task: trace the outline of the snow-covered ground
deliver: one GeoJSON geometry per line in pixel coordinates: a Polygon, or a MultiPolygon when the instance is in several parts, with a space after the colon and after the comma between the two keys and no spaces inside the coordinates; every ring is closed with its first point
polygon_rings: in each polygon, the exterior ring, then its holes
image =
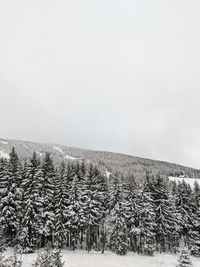
{"type": "Polygon", "coordinates": [[[64,153],[61,148],[60,148],[56,146],[54,146],[53,149],[56,150],[62,154],[64,154],[64,153]]]}
{"type": "Polygon", "coordinates": [[[38,151],[35,152],[37,153],[39,157],[42,157],[43,155],[43,153],[38,151]]]}
{"type": "MultiPolygon", "coordinates": [[[[153,257],[143,256],[132,253],[129,253],[125,256],[119,256],[113,253],[107,251],[103,254],[100,252],[95,252],[93,251],[88,254],[86,251],[82,251],[78,250],[74,252],[71,252],[67,250],[62,251],[63,258],[62,258],[65,263],[63,267],[174,267],[177,265],[177,261],[180,255],[157,254],[153,257]]],[[[37,252],[33,254],[26,254],[22,255],[23,265],[22,267],[31,267],[37,256],[37,252]]],[[[194,267],[200,266],[200,259],[192,257],[191,258],[194,267]]],[[[12,255],[11,249],[7,253],[8,255],[12,255]]]]}
{"type": "Polygon", "coordinates": [[[3,145],[7,145],[9,143],[7,141],[1,140],[0,139],[0,143],[5,144],[3,145]]]}
{"type": "Polygon", "coordinates": [[[74,157],[69,155],[67,155],[64,157],[68,160],[81,160],[81,158],[74,157]]]}
{"type": "Polygon", "coordinates": [[[105,174],[108,179],[111,177],[109,176],[113,174],[107,170],[106,169],[106,174],[105,174]]]}
{"type": "Polygon", "coordinates": [[[171,181],[176,181],[178,184],[178,182],[182,182],[183,180],[187,183],[193,188],[195,180],[196,181],[199,183],[200,186],[200,179],[191,178],[181,177],[174,177],[170,176],[169,179],[171,181]]]}
{"type": "Polygon", "coordinates": [[[2,158],[9,159],[10,157],[8,154],[2,151],[0,151],[0,158],[2,158]]]}
{"type": "MultiPolygon", "coordinates": [[[[67,154],[65,155],[65,159],[70,160],[81,160],[81,158],[74,157],[67,154]]],[[[60,147],[54,146],[53,149],[58,151],[59,152],[63,155],[64,155],[64,153],[62,149],[60,147]]]]}

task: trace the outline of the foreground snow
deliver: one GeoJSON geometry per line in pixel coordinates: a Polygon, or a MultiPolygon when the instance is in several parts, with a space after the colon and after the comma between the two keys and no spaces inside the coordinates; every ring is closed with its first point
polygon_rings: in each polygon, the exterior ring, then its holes
{"type": "MultiPolygon", "coordinates": [[[[125,256],[119,256],[110,252],[106,251],[103,255],[99,252],[92,251],[89,255],[86,251],[78,250],[74,252],[71,252],[67,250],[62,251],[63,258],[62,258],[65,263],[63,267],[150,267],[171,267],[176,266],[179,255],[160,254],[156,254],[154,257],[150,257],[138,255],[133,253],[130,253],[125,256]]],[[[22,255],[23,264],[22,267],[31,267],[33,263],[37,256],[37,252],[33,254],[26,254],[22,255]]],[[[200,266],[200,259],[191,257],[193,265],[193,267],[197,267],[200,266]]],[[[8,255],[12,255],[12,249],[7,252],[8,255]]]]}

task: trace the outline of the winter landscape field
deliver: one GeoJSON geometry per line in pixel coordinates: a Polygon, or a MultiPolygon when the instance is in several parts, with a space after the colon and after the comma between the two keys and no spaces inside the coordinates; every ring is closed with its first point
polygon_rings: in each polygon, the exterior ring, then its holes
{"type": "MultiPolygon", "coordinates": [[[[173,267],[177,266],[178,262],[179,254],[175,255],[166,254],[162,254],[157,253],[154,257],[150,257],[128,253],[125,257],[117,255],[107,251],[103,254],[96,252],[87,253],[86,251],[78,250],[74,252],[66,250],[62,250],[62,256],[63,254],[62,260],[64,263],[64,267],[173,267]]],[[[23,262],[22,267],[31,267],[37,257],[37,253],[32,254],[22,254],[22,260],[23,262]]],[[[192,260],[193,267],[200,267],[200,259],[191,257],[191,262],[192,260]]],[[[6,254],[6,256],[13,255],[13,251],[11,248],[6,254]]]]}

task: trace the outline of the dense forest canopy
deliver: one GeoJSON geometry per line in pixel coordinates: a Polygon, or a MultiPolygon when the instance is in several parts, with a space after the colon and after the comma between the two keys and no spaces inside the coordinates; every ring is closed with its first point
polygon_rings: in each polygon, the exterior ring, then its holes
{"type": "Polygon", "coordinates": [[[155,175],[149,172],[146,173],[144,183],[138,183],[133,177],[126,179],[116,172],[108,177],[102,173],[98,166],[82,161],[61,162],[59,166],[55,165],[50,154],[46,153],[42,161],[35,151],[31,158],[24,161],[20,160],[14,148],[9,154],[9,160],[1,159],[0,166],[0,222],[1,246],[18,246],[22,252],[31,252],[47,245],[58,248],[68,247],[70,250],[85,249],[89,252],[94,249],[103,253],[106,248],[120,255],[125,255],[128,251],[148,255],[153,255],[155,251],[176,253],[183,244],[189,248],[191,253],[196,256],[200,256],[200,188],[197,182],[193,189],[184,182],[177,184],[163,178],[160,174],[155,175]]]}

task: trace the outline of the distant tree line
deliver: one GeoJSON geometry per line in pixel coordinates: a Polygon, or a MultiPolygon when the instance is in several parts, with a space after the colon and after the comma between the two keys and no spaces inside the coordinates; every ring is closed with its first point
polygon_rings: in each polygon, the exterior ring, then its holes
{"type": "Polygon", "coordinates": [[[125,183],[119,174],[110,175],[109,178],[102,174],[96,166],[81,161],[63,162],[59,167],[55,167],[50,155],[46,153],[44,158],[40,159],[35,152],[29,160],[21,162],[13,147],[9,160],[1,159],[0,166],[0,234],[1,240],[0,247],[7,246],[18,246],[22,252],[32,252],[36,249],[44,247],[48,244],[54,248],[60,248],[67,247],[71,250],[80,249],[86,249],[89,253],[93,248],[103,253],[105,249],[109,249],[120,255],[125,255],[128,251],[148,255],[153,255],[155,251],[176,253],[182,243],[189,248],[192,255],[200,256],[200,187],[196,182],[193,189],[184,182],[177,184],[164,179],[158,175],[154,176],[147,172],[144,184],[135,183],[134,176],[125,183]]]}

